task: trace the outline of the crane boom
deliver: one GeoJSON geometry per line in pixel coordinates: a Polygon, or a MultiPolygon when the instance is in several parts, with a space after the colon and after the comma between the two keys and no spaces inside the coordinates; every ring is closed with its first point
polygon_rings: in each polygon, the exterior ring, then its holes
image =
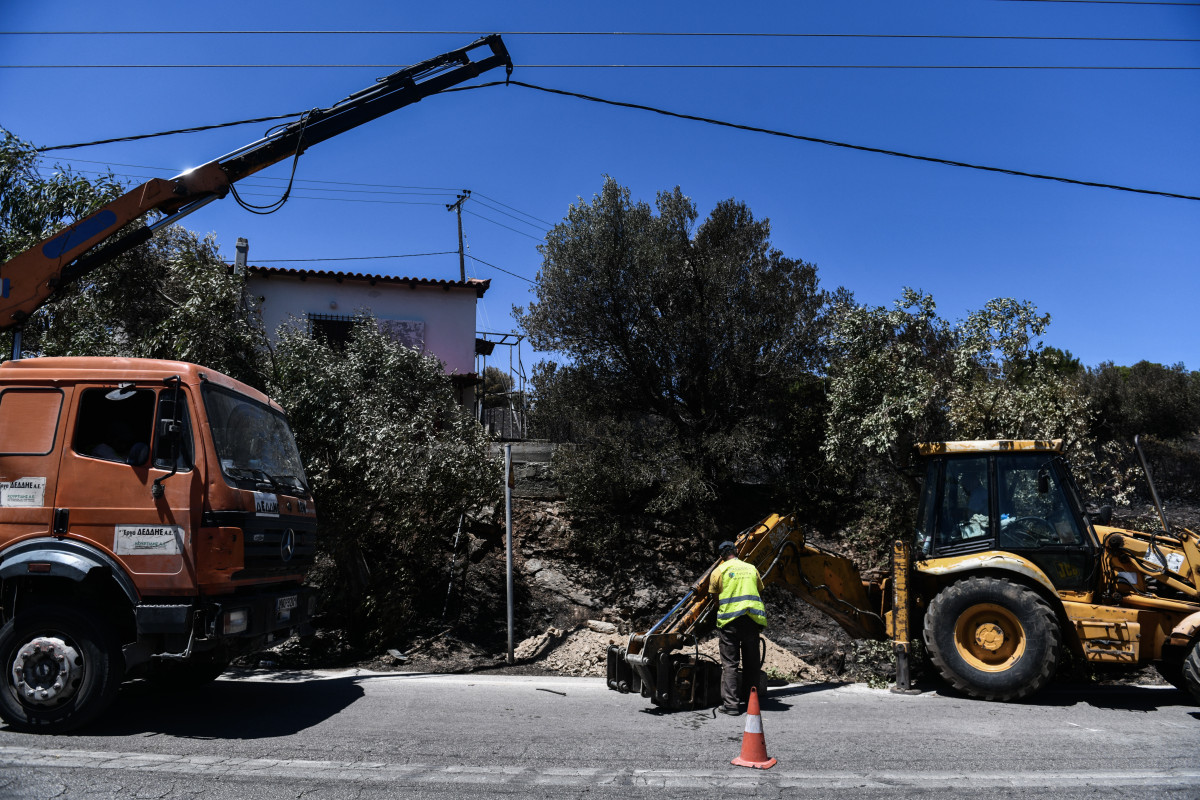
{"type": "Polygon", "coordinates": [[[499,34],[491,34],[468,45],[395,72],[327,108],[310,111],[299,120],[284,125],[255,142],[173,178],[149,180],[0,265],[0,331],[20,325],[61,286],[149,239],[157,229],[175,222],[212,201],[224,197],[235,182],[286,159],[303,153],[306,148],[503,65],[510,75],[513,62],[499,34]],[[155,210],[165,214],[164,218],[115,238],[125,227],[155,210]],[[476,51],[486,48],[487,54],[474,58],[476,51]]]}

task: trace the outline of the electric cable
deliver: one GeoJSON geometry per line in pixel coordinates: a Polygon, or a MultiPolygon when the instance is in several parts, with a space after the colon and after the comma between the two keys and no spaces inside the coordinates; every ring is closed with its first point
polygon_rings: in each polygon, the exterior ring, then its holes
{"type": "Polygon", "coordinates": [[[506,274],[524,281],[533,285],[535,281],[493,264],[470,254],[465,254],[468,258],[506,274]]]}
{"type": "Polygon", "coordinates": [[[521,231],[477,213],[464,208],[464,212],[476,217],[482,219],[500,227],[539,242],[543,242],[543,239],[521,231]]]}
{"type": "Polygon", "coordinates": [[[495,86],[513,85],[557,95],[571,97],[601,104],[647,111],[670,117],[819,144],[925,162],[1069,184],[1187,200],[1200,201],[1200,196],[1196,196],[1060,177],[920,155],[830,140],[681,113],[644,105],[605,99],[573,92],[545,87],[514,80],[509,80],[452,88],[445,91],[464,91],[495,86]]]}
{"type": "Polygon", "coordinates": [[[523,219],[514,214],[509,213],[486,202],[478,200],[478,204],[493,212],[507,217],[519,223],[544,231],[548,230],[547,226],[543,225],[523,219]]]}
{"type": "Polygon", "coordinates": [[[505,204],[489,196],[476,191],[474,194],[477,197],[481,197],[492,202],[535,220],[548,226],[553,226],[555,223],[542,219],[505,204]]]}
{"type": "MultiPolygon", "coordinates": [[[[965,65],[847,64],[697,64],[693,63],[631,64],[594,64],[546,63],[542,64],[516,64],[514,69],[686,69],[775,70],[986,70],[993,71],[1012,70],[1035,71],[1200,71],[1200,67],[1192,66],[1061,65],[965,65]]],[[[323,64],[319,63],[237,63],[211,64],[0,64],[0,69],[88,69],[149,69],[162,70],[185,69],[189,70],[212,69],[399,69],[411,66],[406,64],[356,63],[323,64]]]]}
{"type": "Polygon", "coordinates": [[[291,118],[301,116],[303,112],[271,116],[210,125],[199,126],[160,132],[107,139],[83,143],[34,148],[35,152],[45,152],[78,148],[104,144],[132,141],[149,138],[202,131],[291,118]]]}
{"type": "MultiPolygon", "coordinates": [[[[470,35],[596,37],[636,37],[789,38],[957,40],[1035,41],[1139,42],[1194,43],[1200,40],[1187,38],[1159,37],[1045,36],[1019,35],[908,34],[812,33],[748,31],[744,32],[722,31],[564,31],[376,30],[116,30],[112,31],[0,31],[0,36],[72,36],[265,35],[470,35]]],[[[1159,3],[1159,5],[1200,5],[1200,3],[1159,3]]],[[[1133,5],[1153,5],[1148,2],[1131,3],[1133,5]]],[[[1022,0],[1030,3],[1038,0],[1022,0]]]]}

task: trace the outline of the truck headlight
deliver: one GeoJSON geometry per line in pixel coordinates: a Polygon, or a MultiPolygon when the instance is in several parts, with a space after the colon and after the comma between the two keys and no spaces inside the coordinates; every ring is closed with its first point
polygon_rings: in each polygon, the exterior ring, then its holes
{"type": "Polygon", "coordinates": [[[248,629],[249,613],[248,609],[237,609],[226,612],[223,616],[223,633],[227,635],[244,632],[248,629]]]}

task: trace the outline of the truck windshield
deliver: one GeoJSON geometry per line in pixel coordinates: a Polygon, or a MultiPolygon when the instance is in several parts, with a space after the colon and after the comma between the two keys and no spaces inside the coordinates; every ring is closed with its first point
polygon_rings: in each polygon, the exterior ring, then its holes
{"type": "Polygon", "coordinates": [[[253,488],[266,484],[275,490],[303,496],[308,494],[307,481],[292,433],[283,415],[265,405],[233,391],[206,383],[203,387],[203,396],[217,454],[223,473],[232,484],[244,488],[253,488]]]}

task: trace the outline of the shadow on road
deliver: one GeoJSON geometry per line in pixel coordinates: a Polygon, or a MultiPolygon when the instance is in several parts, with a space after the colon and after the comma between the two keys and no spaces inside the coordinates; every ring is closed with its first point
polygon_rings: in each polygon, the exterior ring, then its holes
{"type": "MultiPolygon", "coordinates": [[[[1019,702],[1024,705],[1051,707],[1069,707],[1083,704],[1102,709],[1138,712],[1150,712],[1161,708],[1194,705],[1190,695],[1173,687],[1165,686],[1140,686],[1128,685],[1106,686],[1067,686],[1050,686],[1030,698],[1019,702]]],[[[942,686],[936,693],[944,697],[961,698],[966,697],[942,686]]]]}
{"type": "Polygon", "coordinates": [[[98,721],[79,731],[86,736],[117,737],[141,734],[163,734],[183,738],[235,740],[269,738],[294,734],[331,718],[365,695],[359,683],[376,675],[355,675],[333,678],[319,678],[311,673],[273,673],[271,681],[237,681],[221,680],[187,693],[173,692],[148,682],[133,682],[125,684],[112,708],[98,721]]]}

